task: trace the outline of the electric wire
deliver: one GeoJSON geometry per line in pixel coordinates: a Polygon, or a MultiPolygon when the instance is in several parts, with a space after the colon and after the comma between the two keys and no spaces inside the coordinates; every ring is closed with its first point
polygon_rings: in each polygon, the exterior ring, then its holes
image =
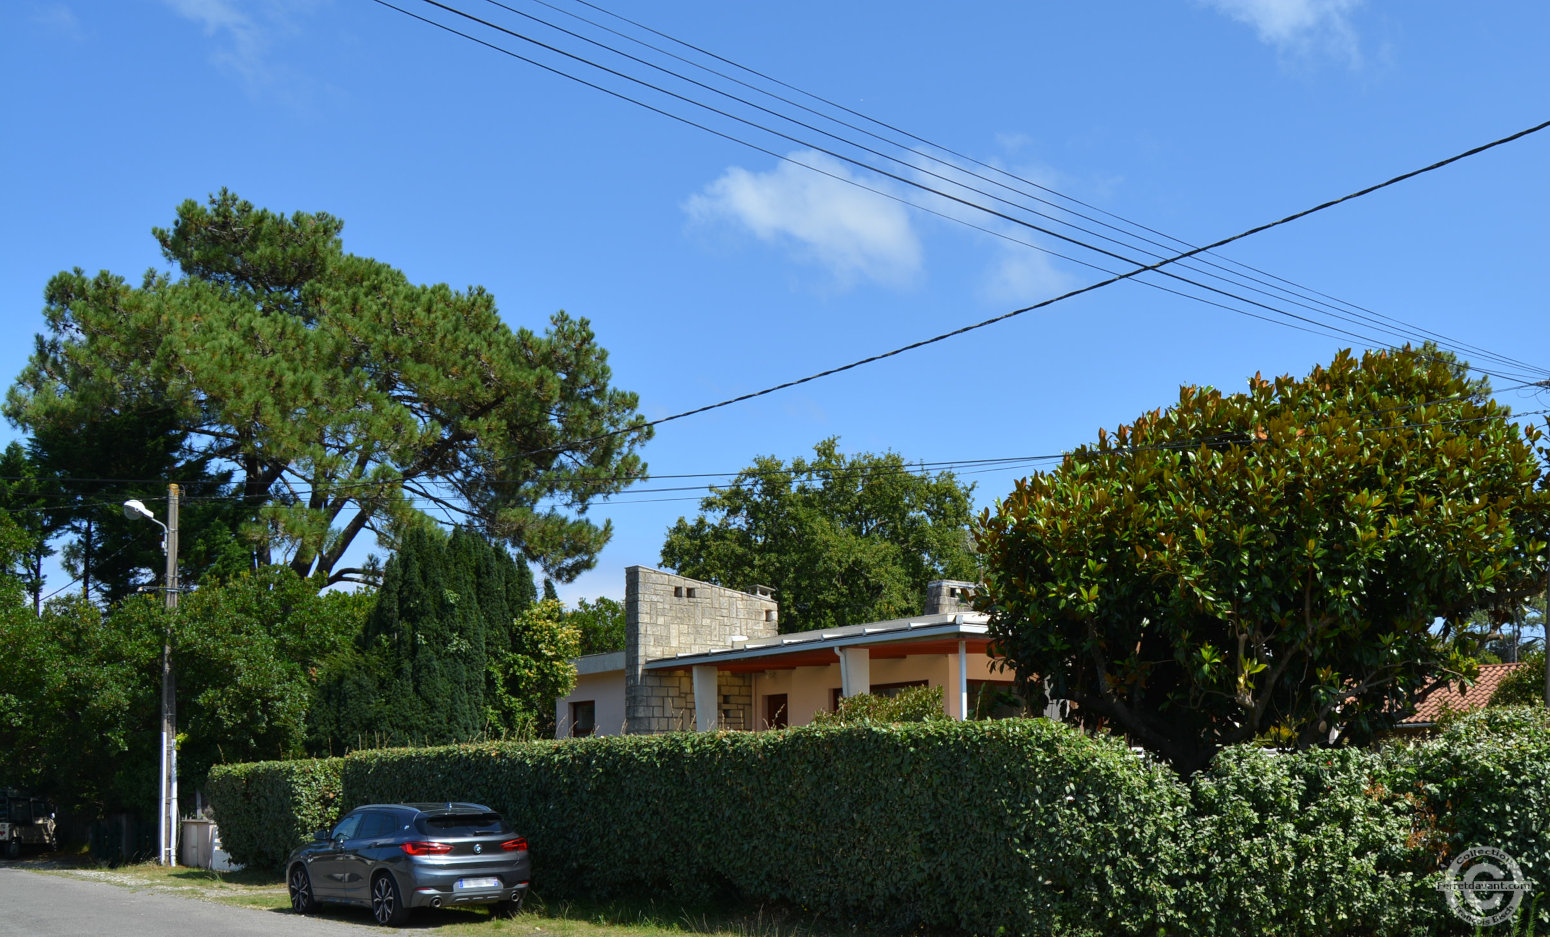
{"type": "MultiPolygon", "coordinates": [[[[747,66],[585,0],[574,2],[814,101],[985,170],[1046,193],[1186,248],[1196,246],[1189,242],[1114,213],[871,116],[747,66]]],[[[703,71],[878,140],[898,146],[921,157],[945,165],[953,165],[913,146],[868,130],[702,64],[562,8],[545,0],[530,0],[539,5],[592,26],[703,71]]],[[[1292,294],[1336,303],[1413,329],[1449,347],[1485,355],[1534,371],[1538,369],[1520,360],[1497,355],[1485,349],[1313,289],[1224,256],[1210,255],[1257,275],[1255,281],[1267,284],[1265,278],[1287,285],[1277,288],[1292,294]]],[[[995,182],[979,172],[973,176],[1033,198],[1043,204],[1161,248],[1178,249],[1152,239],[1130,234],[1117,226],[1038,197],[1024,189],[995,182]]],[[[510,9],[498,0],[485,0],[494,5],[510,9]]],[[[1202,262],[1225,270],[1207,258],[1202,262]]]]}
{"type": "MultiPolygon", "coordinates": [[[[902,149],[931,163],[950,168],[954,172],[966,173],[974,178],[1066,213],[1161,249],[1172,250],[1178,249],[1151,238],[1130,233],[1116,226],[1080,212],[1064,207],[1026,191],[991,178],[973,170],[966,170],[914,147],[875,133],[857,125],[828,115],[783,96],[777,95],[719,71],[705,66],[663,49],[602,25],[595,21],[561,9],[555,5],[544,0],[532,0],[537,4],[588,24],[594,27],[696,68],[790,106],[796,107],[808,113],[874,139],[902,149]]],[[[509,5],[501,0],[485,0],[491,5],[572,37],[693,85],[750,107],[779,119],[788,121],[800,127],[820,133],[830,138],[855,147],[865,152],[905,167],[917,170],[944,182],[993,199],[1006,205],[1031,211],[1036,215],[1047,219],[1055,223],[1067,225],[1083,233],[1123,247],[1134,247],[1128,243],[1034,209],[1013,202],[975,187],[966,185],[956,180],[882,152],[870,146],[860,144],[801,120],[796,119],[694,79],[575,32],[509,5]]],[[[1470,352],[1472,358],[1487,357],[1509,367],[1520,367],[1532,371],[1539,370],[1520,360],[1492,352],[1482,347],[1458,341],[1440,333],[1406,323],[1393,317],[1374,312],[1344,301],[1334,300],[1357,311],[1354,316],[1343,313],[1328,300],[1334,299],[1323,294],[1324,299],[1306,295],[1308,291],[1303,287],[1297,287],[1305,292],[1301,293],[1274,284],[1260,276],[1249,275],[1244,278],[1288,295],[1292,304],[1318,313],[1318,308],[1304,300],[1311,300],[1328,309],[1330,314],[1345,321],[1376,327],[1389,334],[1409,341],[1420,336],[1440,341],[1457,350],[1470,352]],[[1387,326],[1376,320],[1380,318],[1394,324],[1387,326]],[[1410,331],[1398,331],[1394,326],[1401,326],[1410,331]]],[[[993,168],[981,162],[938,146],[917,136],[871,119],[857,112],[813,95],[807,95],[846,112],[885,127],[910,139],[916,140],[934,148],[941,149],[981,167],[993,168]]],[[[1183,265],[1187,268],[1200,272],[1214,279],[1269,297],[1275,296],[1267,290],[1229,279],[1225,276],[1202,269],[1199,264],[1191,262],[1183,265]]],[[[1076,201],[1046,186],[1042,186],[1001,170],[996,170],[999,174],[1025,184],[1033,185],[1038,189],[1071,201],[1076,201]]],[[[1181,239],[1171,237],[1109,213],[1105,212],[1108,216],[1117,218],[1125,223],[1151,232],[1188,247],[1193,246],[1181,239]]],[[[1013,238],[1008,238],[1016,242],[1068,260],[1074,259],[1036,244],[1013,238]]],[[[1208,255],[1200,259],[1200,263],[1230,274],[1227,268],[1212,261],[1208,255]]],[[[932,212],[950,220],[965,224],[977,230],[993,233],[982,227],[968,223],[955,217],[932,212]]],[[[679,43],[739,68],[743,68],[728,60],[684,43],[679,43]]],[[[792,87],[784,83],[748,69],[742,69],[785,87],[792,87]]],[[[1160,258],[1167,255],[1143,248],[1141,253],[1154,258],[1160,258]]],[[[664,34],[628,20],[624,20],[653,33],[671,39],[664,34]]],[[[916,202],[904,202],[918,208],[925,209],[916,202]]],[[[1278,276],[1276,280],[1296,286],[1278,276]]],[[[1092,264],[1085,264],[1099,269],[1104,269],[1092,264]]],[[[586,4],[595,9],[601,9],[594,5],[586,4]]],[[[1081,242],[1086,247],[1093,249],[1090,245],[1081,242]]],[[[1128,258],[1124,258],[1129,262],[1135,262],[1128,258]]],[[[974,204],[966,201],[965,204],[974,204]]],[[[983,210],[989,210],[979,206],[983,210]]]]}
{"type": "MultiPolygon", "coordinates": [[[[764,126],[644,80],[585,58],[450,6],[437,0],[421,0],[426,4],[583,64],[694,106],[702,108],[714,114],[762,131],[871,172],[906,186],[926,192],[973,209],[981,211],[1012,224],[1028,228],[1083,248],[1140,267],[1137,271],[1130,273],[1132,277],[1140,273],[1159,272],[1164,276],[1265,309],[1271,312],[1313,325],[1369,344],[1384,344],[1383,340],[1374,339],[1372,336],[1317,322],[1304,316],[1257,301],[1223,289],[1188,278],[1174,271],[1160,268],[1210,249],[1204,248],[1164,259],[1159,263],[1142,265],[1137,260],[1091,244],[1026,220],[1015,217],[950,193],[939,190],[918,181],[861,161],[839,152],[764,126]]],[[[766,148],[653,106],[613,90],[604,88],[573,74],[545,65],[527,57],[446,25],[410,12],[385,0],[373,0],[379,4],[451,33],[585,85],[683,122],[784,161],[791,162],[853,186],[859,187],[957,222],[962,221],[951,215],[933,210],[920,204],[884,191],[849,177],[829,172],[786,154],[781,154],[766,148]]],[[[1379,329],[1404,340],[1412,339],[1414,334],[1401,332],[1378,324],[1379,329]]],[[[1264,317],[1233,307],[1222,306],[1236,312],[1256,318],[1264,317]]],[[[1042,246],[1028,242],[1020,242],[1037,249],[1052,253],[1042,246]]],[[[1350,322],[1352,317],[1333,312],[1334,317],[1350,322]]],[[[1481,368],[1477,368],[1482,373],[1489,373],[1495,376],[1508,376],[1481,368]]],[[[801,126],[816,129],[799,121],[782,117],[801,126]]],[[[1143,279],[1136,281],[1148,285],[1157,286],[1152,281],[1143,279]]],[[[496,6],[510,10],[507,5],[490,0],[496,6]]],[[[618,53],[637,62],[641,60],[625,53],[618,53]]],[[[695,82],[691,79],[683,79],[704,87],[702,83],[695,82]]],[[[1486,351],[1488,357],[1500,357],[1486,351]]],[[[1196,299],[1203,299],[1190,294],[1184,294],[1196,299]]],[[[571,35],[576,35],[564,29],[560,30],[571,35]]],[[[525,17],[532,19],[531,15],[523,13],[525,17]]]]}

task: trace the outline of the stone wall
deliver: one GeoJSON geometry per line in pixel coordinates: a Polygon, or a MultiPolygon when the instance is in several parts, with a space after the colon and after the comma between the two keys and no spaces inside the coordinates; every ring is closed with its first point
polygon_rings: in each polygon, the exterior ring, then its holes
{"type": "MultiPolygon", "coordinates": [[[[641,566],[626,569],[626,696],[625,700],[626,732],[651,733],[694,730],[695,720],[692,680],[689,671],[644,671],[643,663],[684,653],[698,653],[732,646],[734,635],[754,639],[774,636],[778,631],[778,604],[769,596],[746,593],[641,566]]],[[[752,726],[752,679],[743,675],[724,673],[718,675],[718,721],[727,728],[746,728],[752,726]]]]}
{"type": "Polygon", "coordinates": [[[924,611],[924,615],[953,614],[973,611],[971,600],[974,583],[958,580],[937,580],[927,583],[927,593],[924,611]]]}

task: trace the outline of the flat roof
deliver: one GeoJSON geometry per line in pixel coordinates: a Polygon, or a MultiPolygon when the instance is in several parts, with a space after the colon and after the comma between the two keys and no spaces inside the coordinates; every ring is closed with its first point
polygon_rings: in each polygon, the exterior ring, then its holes
{"type": "Polygon", "coordinates": [[[885,652],[872,656],[899,657],[915,654],[953,653],[961,640],[975,652],[984,652],[989,643],[988,615],[970,612],[922,616],[780,635],[750,640],[738,647],[718,648],[703,652],[683,653],[646,662],[642,668],[648,670],[671,670],[711,664],[723,670],[755,670],[775,667],[820,666],[839,662],[835,650],[850,647],[865,647],[885,652]]]}

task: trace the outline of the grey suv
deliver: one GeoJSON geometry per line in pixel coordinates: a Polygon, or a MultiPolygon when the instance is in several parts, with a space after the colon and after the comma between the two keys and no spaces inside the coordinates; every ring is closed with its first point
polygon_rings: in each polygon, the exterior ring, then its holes
{"type": "Polygon", "coordinates": [[[513,914],[519,910],[529,888],[530,862],[527,844],[496,812],[483,805],[464,803],[365,805],[350,812],[331,831],[317,830],[312,842],[293,851],[284,864],[292,908],[299,913],[312,913],[322,901],[368,906],[379,925],[403,925],[411,908],[493,903],[498,913],[513,914]]]}

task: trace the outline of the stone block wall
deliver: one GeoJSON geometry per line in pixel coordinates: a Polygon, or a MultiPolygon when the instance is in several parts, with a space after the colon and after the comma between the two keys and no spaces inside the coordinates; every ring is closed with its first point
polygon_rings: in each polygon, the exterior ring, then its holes
{"type": "Polygon", "coordinates": [[[953,614],[973,611],[971,600],[974,583],[958,580],[936,580],[928,583],[924,615],[953,614]]]}
{"type": "MultiPolygon", "coordinates": [[[[625,704],[627,733],[651,733],[692,730],[695,724],[692,678],[688,672],[644,671],[644,662],[686,653],[698,653],[731,646],[733,637],[762,638],[778,634],[778,604],[771,596],[746,593],[641,566],[626,569],[626,689],[625,704]]],[[[734,718],[752,726],[752,678],[725,673],[718,676],[719,721],[730,729],[734,718]]]]}

